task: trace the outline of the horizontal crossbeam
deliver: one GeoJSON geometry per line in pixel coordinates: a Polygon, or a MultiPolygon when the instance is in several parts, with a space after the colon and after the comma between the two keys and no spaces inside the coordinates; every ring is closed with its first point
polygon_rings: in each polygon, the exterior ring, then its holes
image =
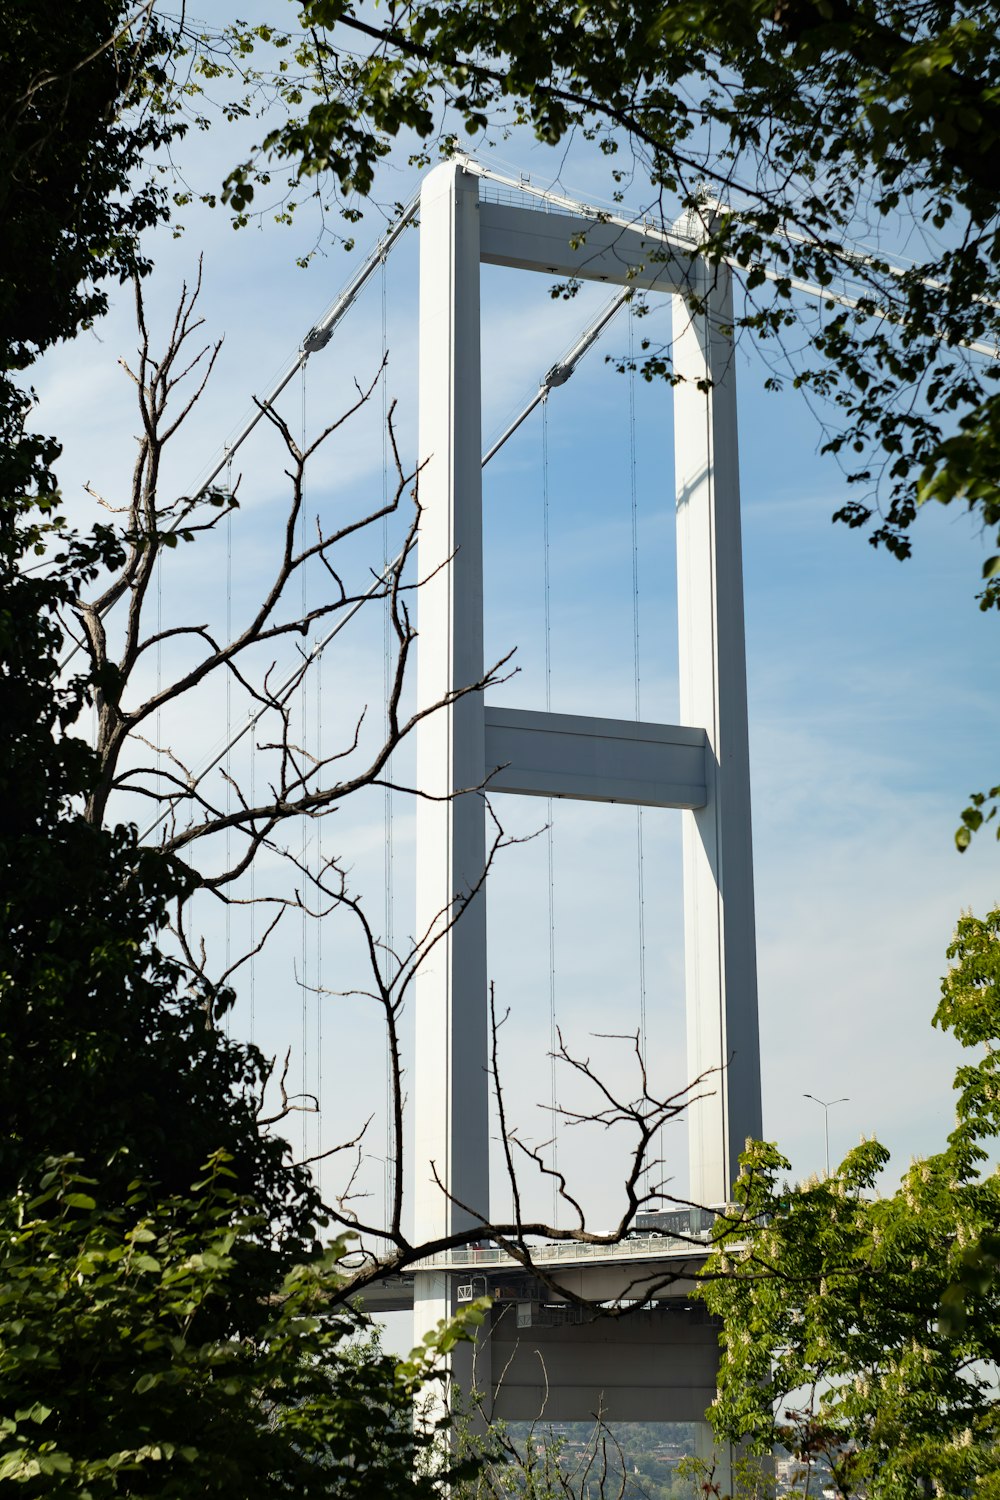
{"type": "Polygon", "coordinates": [[[707,738],[703,729],[487,706],[485,710],[485,744],[489,791],[683,809],[705,806],[707,738]]]}
{"type": "Polygon", "coordinates": [[[550,213],[482,200],[479,207],[480,229],[480,257],[482,262],[577,279],[594,280],[669,293],[687,290],[692,276],[693,256],[656,231],[557,213],[550,213]]]}

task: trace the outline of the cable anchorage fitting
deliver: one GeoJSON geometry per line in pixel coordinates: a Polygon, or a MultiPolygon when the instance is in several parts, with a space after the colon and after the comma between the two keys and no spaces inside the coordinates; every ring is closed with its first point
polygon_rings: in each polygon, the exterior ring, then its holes
{"type": "Polygon", "coordinates": [[[557,363],[550,368],[541,384],[541,389],[545,390],[563,385],[574,372],[575,364],[557,363]]]}
{"type": "Polygon", "coordinates": [[[326,347],[332,337],[333,327],[316,326],[309,331],[302,343],[302,350],[304,354],[309,355],[326,347]]]}

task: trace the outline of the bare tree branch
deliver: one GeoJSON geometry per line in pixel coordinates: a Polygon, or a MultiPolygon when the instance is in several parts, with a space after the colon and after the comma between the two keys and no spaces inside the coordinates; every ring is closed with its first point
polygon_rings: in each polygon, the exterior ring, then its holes
{"type": "MultiPolygon", "coordinates": [[[[259,407],[280,448],[288,487],[270,577],[241,623],[227,632],[205,618],[148,622],[166,549],[211,534],[240,516],[235,487],[198,496],[161,497],[164,451],[181,431],[207,386],[220,345],[198,346],[201,267],[195,282],[181,292],[163,354],[154,356],[141,287],[135,286],[138,358],[124,368],[138,402],[141,430],[128,498],[122,506],[91,490],[94,500],[119,519],[125,562],[96,596],[75,606],[89,654],[101,773],[86,810],[95,824],[108,818],[110,800],[134,797],[155,809],[161,851],[184,861],[192,871],[192,893],[177,899],[173,922],[178,960],[205,1001],[207,1026],[232,1000],[232,981],[263,951],[289,909],[308,921],[344,916],[361,946],[366,978],[350,990],[299,981],[319,1002],[338,995],[374,1003],[385,1035],[389,1139],[398,1145],[387,1165],[386,1211],[381,1217],[366,1206],[362,1166],[373,1114],[337,1141],[300,1154],[300,1165],[337,1162],[342,1178],[325,1206],[332,1223],[362,1236],[357,1260],[338,1297],[347,1300],[373,1282],[488,1239],[561,1301],[590,1308],[537,1254],[537,1240],[613,1248],[626,1238],[643,1208],[676,1200],[648,1181],[663,1166],[656,1152],[661,1130],[708,1091],[708,1074],[663,1099],[652,1089],[637,1036],[599,1038],[628,1046],[639,1082],[635,1095],[619,1095],[587,1057],[573,1055],[559,1032],[555,1061],[590,1090],[594,1105],[554,1111],[563,1126],[621,1133],[628,1140],[619,1218],[611,1230],[588,1230],[583,1202],[570,1180],[512,1128],[501,1080],[500,1040],[503,1023],[491,985],[489,1065],[513,1210],[510,1221],[497,1223],[452,1196],[473,1222],[470,1229],[415,1245],[406,1233],[404,1013],[416,974],[480,895],[500,851],[523,841],[506,835],[488,800],[488,780],[448,795],[481,798],[493,829],[482,871],[415,937],[400,945],[375,926],[339,852],[314,858],[289,846],[291,829],[316,826],[365,788],[389,788],[413,798],[441,799],[391,773],[390,761],[426,719],[506,678],[512,654],[505,654],[483,675],[408,713],[403,707],[416,637],[409,597],[429,580],[413,577],[412,565],[422,520],[418,467],[409,468],[400,453],[393,402],[386,409],[386,442],[394,477],[379,503],[357,506],[351,519],[329,528],[317,514],[307,541],[306,478],[309,462],[367,405],[386,374],[386,358],[348,407],[310,440],[295,438],[287,420],[271,406],[259,407]],[[391,651],[381,732],[375,732],[366,703],[348,721],[337,746],[311,749],[295,726],[294,698],[323,652],[318,629],[370,605],[384,611],[391,651]],[[212,779],[188,764],[158,725],[161,714],[184,711],[212,683],[237,695],[250,717],[211,761],[212,779]],[[217,898],[228,909],[264,907],[267,918],[236,955],[215,964],[193,916],[195,896],[217,898]],[[410,505],[400,552],[359,586],[348,575],[357,562],[347,545],[399,514],[410,505]],[[570,1228],[524,1218],[523,1171],[551,1183],[570,1216],[570,1228]],[[267,770],[246,782],[228,754],[246,732],[267,770]],[[259,892],[243,883],[265,855],[282,863],[284,882],[259,892]],[[308,566],[322,573],[328,591],[309,608],[291,587],[308,566]],[[276,658],[261,659],[275,642],[300,640],[291,672],[280,682],[276,658]],[[184,660],[161,681],[159,664],[168,645],[170,661],[184,660]],[[151,651],[158,665],[155,688],[148,681],[151,651]]],[[[276,1057],[265,1065],[256,1116],[261,1130],[274,1130],[295,1115],[321,1114],[322,1102],[315,1091],[291,1085],[292,1048],[276,1074],[276,1057]]],[[[693,1269],[686,1261],[630,1275],[609,1314],[647,1304],[693,1269]]],[[[436,1164],[420,1163],[446,1193],[436,1164]]],[[[591,1461],[607,1476],[605,1449],[591,1461]]]]}

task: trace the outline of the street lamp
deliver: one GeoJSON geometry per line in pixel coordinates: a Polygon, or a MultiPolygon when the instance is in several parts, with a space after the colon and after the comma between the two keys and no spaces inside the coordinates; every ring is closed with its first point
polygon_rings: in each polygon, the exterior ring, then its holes
{"type": "Polygon", "coordinates": [[[826,1175],[828,1179],[830,1172],[829,1127],[829,1109],[835,1105],[844,1102],[849,1102],[848,1096],[829,1101],[825,1101],[809,1093],[804,1093],[803,1097],[810,1099],[824,1107],[826,1175]]]}

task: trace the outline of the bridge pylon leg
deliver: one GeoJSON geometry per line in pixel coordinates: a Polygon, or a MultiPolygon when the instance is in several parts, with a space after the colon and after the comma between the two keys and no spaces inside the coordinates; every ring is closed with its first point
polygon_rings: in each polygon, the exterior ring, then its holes
{"type": "Polygon", "coordinates": [[[706,1077],[689,1114],[690,1198],[706,1206],[729,1200],[746,1137],[761,1135],[761,1113],[742,558],[731,277],[728,268],[697,264],[703,311],[693,312],[685,297],[673,297],[673,354],[675,371],[684,378],[674,389],[680,697],[680,722],[704,727],[708,741],[706,760],[707,803],[683,814],[686,1027],[689,1080],[706,1077]]]}
{"type": "MultiPolygon", "coordinates": [[[[431,713],[417,731],[417,846],[416,917],[418,934],[433,932],[438,939],[417,972],[415,995],[413,1198],[416,1242],[427,1243],[477,1225],[476,1212],[489,1219],[488,1079],[486,902],[481,888],[486,857],[484,798],[484,712],[482,692],[473,692],[431,713]]],[[[419,555],[417,698],[426,709],[483,678],[483,614],[478,179],[447,163],[428,175],[421,194],[419,341],[419,501],[422,508],[419,555]]],[[[415,1286],[416,1329],[419,1335],[454,1310],[448,1275],[418,1271],[415,1286]]],[[[460,1350],[453,1366],[453,1377],[466,1386],[471,1376],[470,1351],[460,1350]]],[[[477,1379],[490,1381],[485,1348],[477,1355],[477,1379]]]]}
{"type": "MultiPolygon", "coordinates": [[[[417,743],[417,929],[437,935],[417,974],[415,1012],[413,1194],[416,1237],[428,1245],[489,1220],[488,1080],[484,777],[497,770],[492,789],[526,795],[563,795],[682,808],[688,1076],[704,1080],[690,1118],[690,1198],[708,1207],[728,1200],[745,1138],[761,1132],[745,650],[731,285],[728,270],[648,239],[640,227],[573,219],[482,200],[475,170],[451,161],[428,175],[421,194],[419,485],[420,502],[418,707],[445,703],[418,726],[417,743]],[[485,710],[481,691],[465,691],[484,674],[479,280],[481,263],[650,287],[674,295],[674,367],[683,380],[674,390],[681,726],[627,726],[615,721],[485,710]],[[611,773],[605,763],[608,743],[616,745],[611,773]]],[[[453,1311],[449,1275],[439,1267],[416,1274],[417,1332],[453,1311]]],[[[477,1385],[491,1391],[487,1340],[477,1354],[477,1385]]],[[[453,1376],[468,1388],[472,1354],[455,1363],[453,1376]]]]}

